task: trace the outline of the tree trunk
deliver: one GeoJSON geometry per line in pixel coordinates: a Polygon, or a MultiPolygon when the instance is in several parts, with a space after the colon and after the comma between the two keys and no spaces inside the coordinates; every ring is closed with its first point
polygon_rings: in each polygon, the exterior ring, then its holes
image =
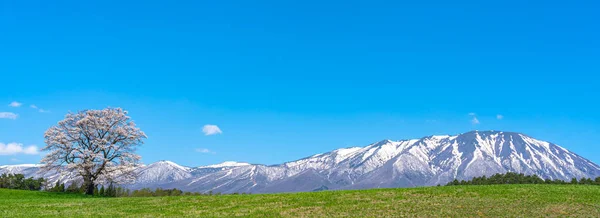
{"type": "Polygon", "coordinates": [[[88,195],[93,195],[94,193],[95,186],[93,181],[92,180],[91,176],[86,176],[85,178],[84,176],[84,180],[85,194],[88,195]]]}

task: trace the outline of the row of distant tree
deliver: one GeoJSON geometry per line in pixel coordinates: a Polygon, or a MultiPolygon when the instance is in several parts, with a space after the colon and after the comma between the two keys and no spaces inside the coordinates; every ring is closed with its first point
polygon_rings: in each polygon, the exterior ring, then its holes
{"type": "MultiPolygon", "coordinates": [[[[46,180],[39,178],[36,179],[32,177],[27,178],[22,174],[2,174],[0,177],[0,188],[39,191],[85,194],[87,190],[87,186],[76,181],[72,182],[67,186],[65,183],[57,182],[51,187],[48,186],[46,180]]],[[[152,189],[146,188],[138,190],[132,190],[117,186],[113,184],[109,184],[108,186],[97,186],[93,192],[93,196],[106,197],[147,197],[170,196],[187,196],[210,195],[221,195],[221,193],[214,193],[211,191],[207,193],[188,192],[184,192],[178,189],[160,189],[162,188],[152,189]]],[[[234,195],[241,194],[251,194],[249,193],[233,193],[234,195]]]]}
{"type": "Polygon", "coordinates": [[[22,174],[5,174],[7,173],[0,175],[0,188],[13,189],[27,190],[31,190],[38,191],[42,189],[44,184],[45,184],[45,180],[42,178],[34,179],[33,177],[27,178],[22,174]]]}
{"type": "MultiPolygon", "coordinates": [[[[527,175],[509,172],[504,174],[496,174],[489,176],[475,177],[468,181],[462,180],[455,180],[447,184],[447,186],[460,185],[482,185],[505,184],[568,184],[591,185],[600,185],[600,176],[594,180],[590,178],[582,178],[578,180],[574,178],[569,182],[557,179],[553,180],[547,179],[543,179],[536,175],[527,175]]],[[[2,174],[0,177],[0,188],[40,191],[72,193],[86,193],[87,189],[86,185],[73,182],[66,187],[64,183],[58,182],[51,188],[46,188],[46,181],[42,178],[25,178],[23,174],[2,174]]],[[[211,191],[208,193],[184,192],[178,189],[164,189],[158,188],[153,190],[148,188],[133,191],[128,189],[111,184],[107,186],[95,186],[93,193],[94,196],[109,197],[146,197],[169,196],[214,195],[219,195],[222,193],[214,193],[211,191]]],[[[245,193],[232,193],[235,194],[247,194],[245,193]]]]}
{"type": "Polygon", "coordinates": [[[553,180],[549,179],[543,179],[536,175],[527,175],[510,172],[503,174],[495,174],[488,177],[484,176],[480,177],[475,177],[468,181],[462,180],[460,181],[455,179],[455,180],[447,184],[448,186],[457,185],[481,185],[504,184],[569,184],[592,185],[600,185],[600,176],[594,180],[590,178],[583,178],[579,179],[573,178],[570,182],[557,179],[553,180]]]}
{"type": "MultiPolygon", "coordinates": [[[[129,196],[131,193],[127,193],[129,190],[126,191],[124,188],[120,187],[111,184],[105,188],[105,186],[97,186],[93,191],[93,196],[110,197],[120,197],[129,196]]],[[[77,193],[86,193],[87,187],[83,184],[80,185],[77,181],[72,182],[65,188],[65,184],[58,181],[53,187],[46,190],[46,191],[51,192],[77,193]]]]}
{"type": "MultiPolygon", "coordinates": [[[[184,192],[180,190],[176,189],[165,189],[157,188],[153,190],[149,188],[145,188],[143,189],[130,191],[129,189],[125,189],[124,195],[120,196],[127,197],[146,197],[169,196],[193,196],[208,195],[206,196],[215,195],[221,195],[221,193],[220,192],[216,192],[210,191],[208,193],[188,192],[184,192]]],[[[237,193],[233,193],[230,195],[247,194],[251,194],[249,193],[239,193],[235,192],[237,193]]]]}
{"type": "MultiPolygon", "coordinates": [[[[188,196],[211,195],[219,195],[222,193],[214,193],[211,191],[207,193],[188,192],[184,192],[178,189],[164,189],[158,188],[154,189],[147,188],[136,190],[132,190],[114,185],[110,184],[107,186],[97,186],[93,192],[93,196],[106,197],[149,197],[172,196],[188,196]]],[[[80,184],[76,181],[71,183],[65,188],[65,184],[58,181],[53,187],[44,191],[53,192],[76,193],[85,194],[87,189],[86,185],[80,184]]],[[[232,194],[238,194],[237,192],[232,194]]],[[[246,194],[245,192],[240,194],[246,194]]]]}

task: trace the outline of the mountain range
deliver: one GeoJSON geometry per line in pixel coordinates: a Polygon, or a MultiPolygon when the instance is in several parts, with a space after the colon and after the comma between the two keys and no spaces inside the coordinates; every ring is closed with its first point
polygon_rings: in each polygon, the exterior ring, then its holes
{"type": "MultiPolygon", "coordinates": [[[[170,161],[161,161],[140,167],[136,171],[138,175],[136,183],[124,185],[131,189],[148,188],[177,188],[185,191],[233,193],[237,192],[260,193],[291,192],[345,189],[359,189],[393,187],[405,187],[443,185],[455,179],[466,180],[479,176],[510,172],[529,174],[535,174],[543,178],[567,180],[584,177],[593,178],[600,176],[600,166],[558,145],[536,139],[520,133],[492,131],[473,131],[453,136],[447,135],[428,136],[418,139],[394,141],[384,140],[362,147],[343,148],[293,161],[275,165],[267,165],[231,162],[199,167],[190,167],[182,166],[170,161]]],[[[0,173],[21,173],[27,176],[44,177],[51,182],[59,180],[65,182],[72,180],[76,176],[47,173],[41,175],[38,171],[40,165],[27,164],[0,166],[0,173]]]]}

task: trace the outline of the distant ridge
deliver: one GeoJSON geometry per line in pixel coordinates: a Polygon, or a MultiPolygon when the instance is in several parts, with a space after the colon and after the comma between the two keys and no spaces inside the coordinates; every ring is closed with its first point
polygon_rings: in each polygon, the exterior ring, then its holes
{"type": "MultiPolygon", "coordinates": [[[[593,178],[600,176],[600,166],[557,145],[536,139],[520,133],[493,131],[472,131],[457,135],[435,135],[417,139],[396,141],[384,140],[362,147],[342,148],[298,160],[270,166],[229,161],[219,164],[192,168],[182,166],[170,161],[161,161],[139,168],[137,182],[128,186],[131,188],[156,187],[181,189],[185,191],[230,193],[235,192],[268,193],[273,192],[290,192],[322,190],[426,186],[445,184],[455,179],[468,180],[474,177],[498,173],[513,172],[528,174],[535,174],[543,178],[567,180],[584,177],[593,178]]],[[[28,176],[40,176],[65,181],[65,177],[51,174],[41,175],[37,174],[38,165],[0,166],[0,173],[22,173],[28,176]]]]}

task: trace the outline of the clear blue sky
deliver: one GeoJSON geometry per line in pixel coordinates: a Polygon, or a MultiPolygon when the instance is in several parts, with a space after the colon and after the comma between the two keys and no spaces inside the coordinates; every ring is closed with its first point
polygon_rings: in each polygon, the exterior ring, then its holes
{"type": "MultiPolygon", "coordinates": [[[[436,134],[454,134],[475,130],[499,130],[520,132],[561,145],[600,164],[600,12],[598,1],[452,1],[313,1],[98,1],[8,1],[0,2],[0,112],[19,114],[16,119],[0,118],[0,143],[18,143],[43,147],[43,132],[63,118],[68,111],[103,108],[108,106],[125,108],[149,137],[139,151],[145,164],[164,159],[191,166],[210,164],[231,160],[269,164],[280,163],[342,147],[361,146],[384,139],[404,139],[436,134]],[[223,134],[205,136],[201,130],[205,124],[219,125],[223,134]],[[23,103],[21,107],[9,107],[12,101],[23,103]],[[475,113],[479,123],[474,124],[470,113],[475,113]]],[[[36,163],[41,156],[20,153],[0,156],[0,164],[36,163]]]]}

